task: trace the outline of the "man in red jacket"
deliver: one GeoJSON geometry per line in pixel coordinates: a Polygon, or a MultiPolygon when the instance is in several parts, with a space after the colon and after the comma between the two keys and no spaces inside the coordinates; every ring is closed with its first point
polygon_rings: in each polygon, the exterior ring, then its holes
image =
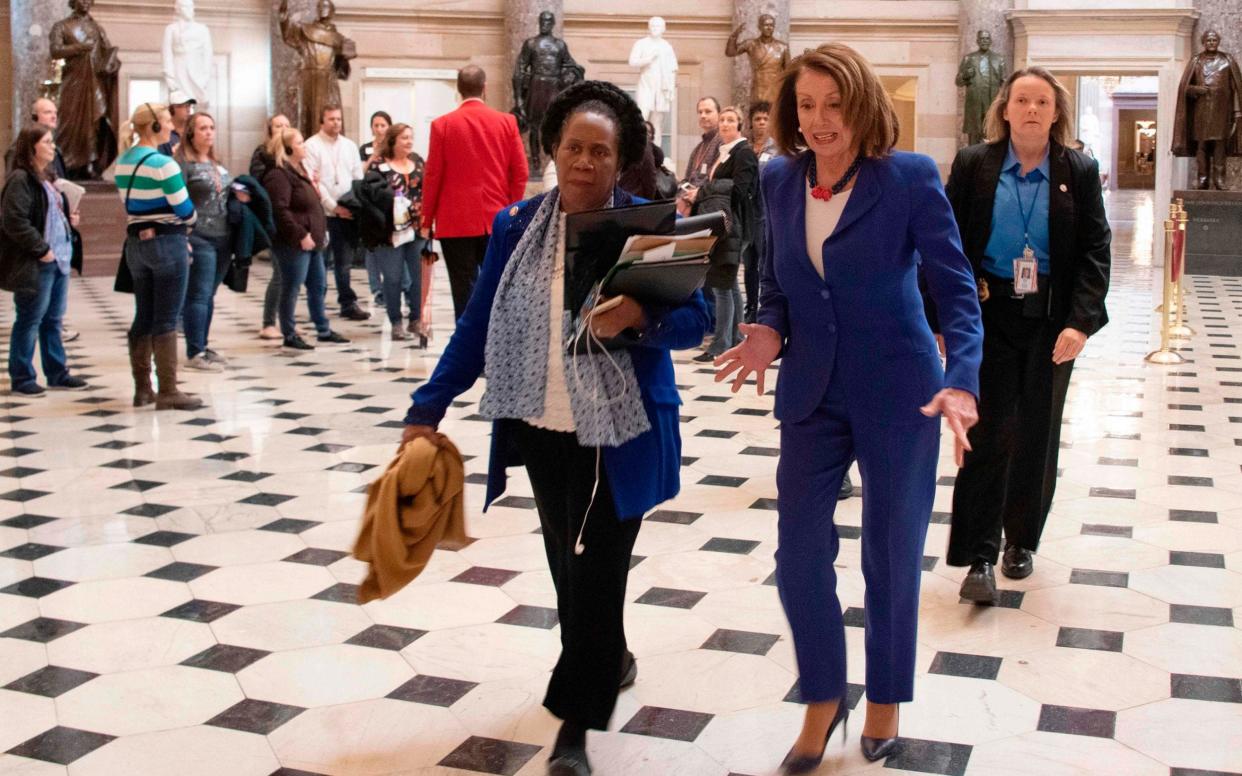
{"type": "Polygon", "coordinates": [[[527,162],[516,120],[512,115],[494,110],[485,104],[486,74],[479,66],[469,65],[458,71],[457,89],[463,100],[457,109],[433,121],[423,183],[422,230],[425,238],[432,230],[442,246],[450,281],[456,318],[462,315],[484,258],[492,222],[498,211],[523,198],[528,175],[527,162]]]}

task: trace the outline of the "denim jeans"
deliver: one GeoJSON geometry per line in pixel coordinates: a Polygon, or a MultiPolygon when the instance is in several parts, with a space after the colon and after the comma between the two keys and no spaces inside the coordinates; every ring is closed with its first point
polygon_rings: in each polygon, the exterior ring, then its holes
{"type": "Polygon", "coordinates": [[[369,291],[373,299],[381,293],[382,287],[382,282],[379,269],[373,249],[367,249],[365,255],[365,266],[367,271],[369,291]]]}
{"type": "Polygon", "coordinates": [[[296,248],[281,246],[274,249],[274,259],[281,263],[281,283],[279,313],[281,331],[286,339],[296,336],[295,319],[295,309],[301,287],[305,285],[307,293],[307,302],[309,313],[319,336],[327,336],[331,331],[325,309],[326,277],[323,251],[318,250],[306,251],[296,248]]]}
{"type": "Polygon", "coordinates": [[[740,290],[735,279],[730,289],[711,289],[714,298],[716,318],[714,332],[714,339],[708,352],[716,356],[740,343],[740,334],[738,326],[741,322],[742,312],[742,300],[740,290]]]}
{"type": "Polygon", "coordinates": [[[125,242],[126,260],[134,282],[135,316],[129,332],[130,337],[157,336],[176,330],[177,321],[185,300],[189,274],[189,260],[187,237],[177,234],[164,234],[145,241],[131,235],[125,242]]]}
{"type": "Polygon", "coordinates": [[[281,274],[280,270],[281,264],[274,250],[271,253],[271,275],[265,292],[262,317],[262,324],[264,328],[275,326],[277,321],[277,312],[281,295],[281,274]]]}
{"type": "Polygon", "coordinates": [[[67,274],[62,274],[54,261],[39,264],[37,291],[14,293],[15,319],[12,330],[8,366],[12,389],[16,389],[36,381],[33,359],[37,339],[41,353],[43,371],[49,386],[58,384],[67,376],[66,357],[61,336],[61,326],[66,304],[69,278],[67,274]]]}
{"type": "Polygon", "coordinates": [[[344,310],[357,304],[357,297],[351,286],[350,274],[355,247],[357,243],[357,227],[353,220],[336,217],[327,217],[329,241],[328,250],[333,256],[333,269],[339,307],[344,310]]]}
{"type": "Polygon", "coordinates": [[[205,237],[191,232],[190,243],[193,250],[190,265],[188,287],[184,309],[182,314],[188,358],[192,358],[206,350],[214,309],[214,296],[223,279],[229,258],[228,237],[205,237]]]}
{"type": "Polygon", "coordinates": [[[382,278],[384,298],[389,320],[395,326],[401,326],[401,295],[404,290],[409,311],[408,321],[417,321],[421,319],[421,253],[426,240],[417,238],[398,247],[380,246],[374,249],[373,254],[382,278]]]}

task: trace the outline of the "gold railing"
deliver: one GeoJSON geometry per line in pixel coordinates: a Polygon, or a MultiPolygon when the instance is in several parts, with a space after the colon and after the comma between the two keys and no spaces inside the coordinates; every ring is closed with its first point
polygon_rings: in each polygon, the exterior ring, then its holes
{"type": "Polygon", "coordinates": [[[1196,333],[1185,321],[1184,287],[1183,283],[1187,216],[1182,199],[1178,199],[1169,205],[1169,218],[1164,221],[1165,242],[1162,304],[1155,309],[1161,315],[1161,343],[1159,348],[1146,356],[1145,361],[1152,364],[1171,365],[1185,363],[1186,359],[1173,347],[1172,340],[1186,340],[1196,333]]]}

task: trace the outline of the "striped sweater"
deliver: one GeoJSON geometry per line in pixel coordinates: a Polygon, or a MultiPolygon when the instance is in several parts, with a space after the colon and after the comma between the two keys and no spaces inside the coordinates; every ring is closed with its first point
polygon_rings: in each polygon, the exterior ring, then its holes
{"type": "Polygon", "coordinates": [[[128,224],[155,222],[169,224],[192,225],[196,219],[196,213],[183,180],[180,166],[171,158],[157,152],[144,159],[153,149],[142,146],[135,146],[124,153],[117,159],[115,181],[119,194],[126,206],[128,224]],[[135,166],[142,160],[141,168],[135,172],[135,166]],[[127,202],[126,190],[130,188],[127,202]]]}

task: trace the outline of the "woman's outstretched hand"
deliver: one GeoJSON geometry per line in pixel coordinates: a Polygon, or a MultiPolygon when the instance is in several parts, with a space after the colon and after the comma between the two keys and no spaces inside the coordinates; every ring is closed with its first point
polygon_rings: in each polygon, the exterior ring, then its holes
{"type": "Polygon", "coordinates": [[[938,392],[927,405],[920,408],[921,413],[929,417],[934,417],[939,414],[943,414],[950,429],[955,434],[955,461],[958,468],[962,467],[964,460],[964,452],[972,449],[966,432],[978,422],[977,403],[973,395],[963,390],[952,388],[945,388],[938,392]]]}
{"type": "Polygon", "coordinates": [[[714,382],[721,382],[736,374],[733,378],[732,392],[737,393],[751,374],[756,373],[758,395],[763,395],[766,371],[779,354],[782,346],[781,337],[775,329],[762,324],[740,324],[739,329],[744,336],[742,343],[723,353],[713,361],[718,370],[714,382]]]}

